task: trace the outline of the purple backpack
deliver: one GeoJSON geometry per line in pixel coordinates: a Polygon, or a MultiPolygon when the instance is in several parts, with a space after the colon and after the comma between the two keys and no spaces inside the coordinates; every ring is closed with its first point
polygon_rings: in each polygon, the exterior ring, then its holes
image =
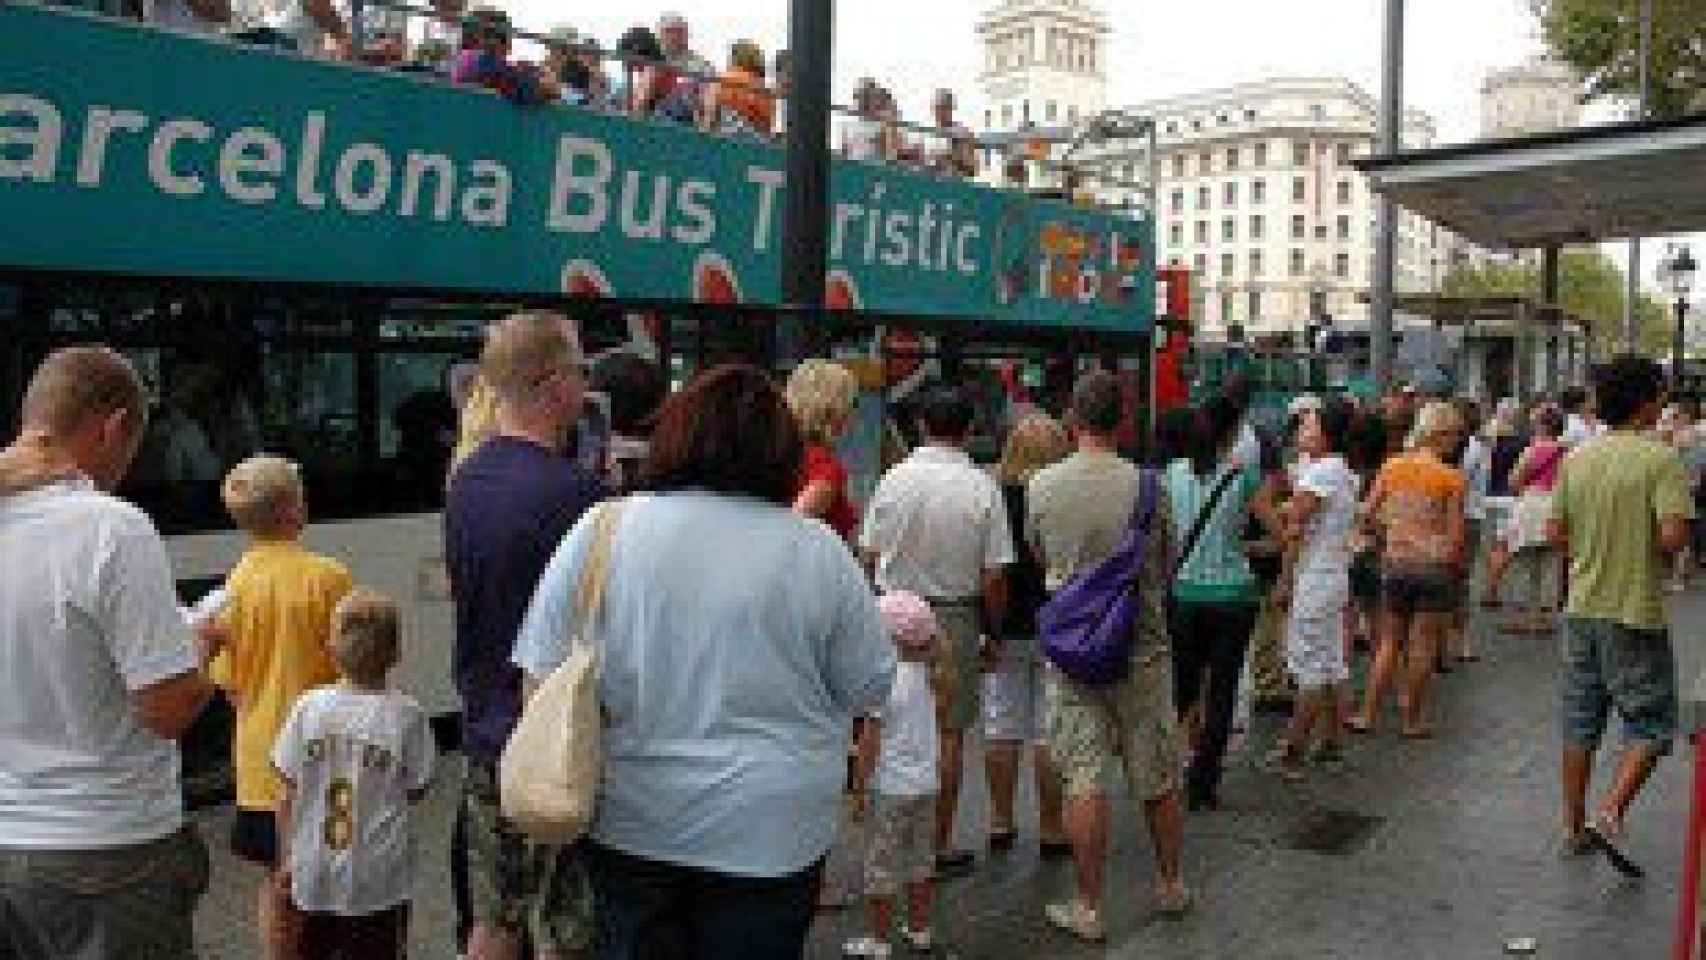
{"type": "Polygon", "coordinates": [[[1038,610],[1037,625],[1043,653],[1065,676],[1085,684],[1104,685],[1122,681],[1128,674],[1137,629],[1145,599],[1137,587],[1146,557],[1149,532],[1156,514],[1159,482],[1152,471],[1142,470],[1138,501],[1120,544],[1108,557],[1069,580],[1038,610]]]}

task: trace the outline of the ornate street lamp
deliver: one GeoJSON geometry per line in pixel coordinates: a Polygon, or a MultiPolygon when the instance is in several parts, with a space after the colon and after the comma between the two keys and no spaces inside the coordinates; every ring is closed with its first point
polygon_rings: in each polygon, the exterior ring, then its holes
{"type": "Polygon", "coordinates": [[[1664,259],[1657,268],[1657,274],[1660,284],[1675,297],[1675,320],[1671,380],[1673,394],[1681,389],[1685,357],[1688,298],[1698,265],[1686,244],[1670,244],[1664,259]]]}

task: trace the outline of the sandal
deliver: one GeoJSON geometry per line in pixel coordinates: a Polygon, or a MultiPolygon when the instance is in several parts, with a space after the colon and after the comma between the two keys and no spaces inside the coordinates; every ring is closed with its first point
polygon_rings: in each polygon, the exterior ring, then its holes
{"type": "Polygon", "coordinates": [[[1404,739],[1414,741],[1422,741],[1434,739],[1435,733],[1434,728],[1427,723],[1415,728],[1402,730],[1400,735],[1404,739]]]}
{"type": "Polygon", "coordinates": [[[1156,892],[1156,913],[1163,918],[1175,920],[1183,918],[1192,910],[1195,904],[1195,896],[1189,887],[1181,884],[1174,890],[1169,892],[1156,892]]]}
{"type": "Polygon", "coordinates": [[[1346,717],[1342,724],[1347,731],[1357,735],[1372,735],[1375,731],[1374,725],[1358,717],[1346,717]]]}
{"type": "Polygon", "coordinates": [[[1297,782],[1304,779],[1302,750],[1282,740],[1263,758],[1263,769],[1289,782],[1297,782]]]}

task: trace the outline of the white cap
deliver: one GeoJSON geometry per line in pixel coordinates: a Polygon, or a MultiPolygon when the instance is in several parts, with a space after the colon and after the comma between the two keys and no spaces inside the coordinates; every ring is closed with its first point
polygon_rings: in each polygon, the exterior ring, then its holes
{"type": "Polygon", "coordinates": [[[1306,412],[1321,410],[1323,405],[1321,398],[1313,394],[1304,394],[1294,397],[1288,406],[1288,414],[1292,416],[1298,416],[1306,412]]]}

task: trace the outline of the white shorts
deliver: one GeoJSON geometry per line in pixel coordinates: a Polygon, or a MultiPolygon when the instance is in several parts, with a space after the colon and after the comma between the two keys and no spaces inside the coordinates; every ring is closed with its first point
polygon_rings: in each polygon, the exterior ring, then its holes
{"type": "Polygon", "coordinates": [[[1287,620],[1286,657],[1288,670],[1299,687],[1306,690],[1349,681],[1349,673],[1344,654],[1345,616],[1349,596],[1339,596],[1336,591],[1313,595],[1300,583],[1287,620]]]}
{"type": "Polygon", "coordinates": [[[984,738],[988,741],[1023,742],[1041,743],[1044,737],[1045,701],[1042,666],[1032,638],[1009,638],[1004,645],[1002,658],[996,670],[982,677],[982,721],[984,738]]]}

